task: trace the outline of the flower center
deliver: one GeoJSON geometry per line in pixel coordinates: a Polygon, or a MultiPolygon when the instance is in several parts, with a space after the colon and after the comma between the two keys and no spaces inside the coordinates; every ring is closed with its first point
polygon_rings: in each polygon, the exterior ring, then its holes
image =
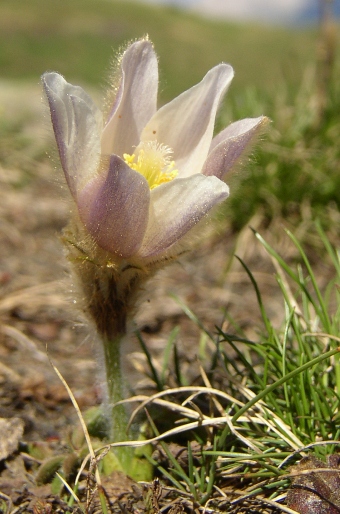
{"type": "Polygon", "coordinates": [[[141,142],[134,154],[124,154],[123,156],[124,160],[129,167],[143,175],[147,181],[151,190],[162,184],[173,180],[178,174],[178,170],[174,169],[176,164],[171,160],[172,150],[165,145],[159,144],[155,141],[141,142]]]}

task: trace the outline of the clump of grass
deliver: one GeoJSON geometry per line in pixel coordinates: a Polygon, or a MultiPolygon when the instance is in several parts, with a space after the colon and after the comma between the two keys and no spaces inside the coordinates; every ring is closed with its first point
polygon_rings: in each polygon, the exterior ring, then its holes
{"type": "MultiPolygon", "coordinates": [[[[189,505],[205,512],[214,512],[216,508],[229,512],[247,512],[247,508],[257,508],[256,512],[295,512],[284,505],[287,491],[294,475],[290,467],[304,456],[312,454],[324,461],[327,456],[338,451],[340,440],[339,416],[340,394],[340,367],[339,363],[340,321],[339,295],[340,269],[339,255],[330,243],[319,221],[315,227],[323,246],[323,257],[333,266],[333,276],[325,290],[321,290],[309,259],[295,236],[287,230],[287,237],[299,253],[299,262],[292,265],[287,263],[265,240],[257,231],[253,234],[266,250],[276,269],[276,279],[282,294],[282,312],[284,321],[280,329],[276,328],[267,314],[258,285],[246,263],[242,264],[254,287],[263,322],[263,327],[257,340],[250,340],[240,330],[230,333],[218,328],[216,336],[205,331],[217,346],[209,373],[201,371],[203,386],[184,386],[167,390],[158,376],[156,381],[160,392],[149,398],[138,398],[142,402],[139,409],[149,409],[152,404],[176,414],[178,419],[170,430],[159,434],[156,421],[149,420],[156,436],[150,442],[162,440],[161,450],[167,465],[158,463],[156,458],[151,459],[157,470],[181,499],[183,508],[189,505]],[[169,442],[169,437],[181,445],[186,457],[180,461],[169,442]]],[[[195,321],[195,315],[185,308],[191,319],[195,321]]],[[[153,375],[158,374],[153,366],[153,375]]]]}

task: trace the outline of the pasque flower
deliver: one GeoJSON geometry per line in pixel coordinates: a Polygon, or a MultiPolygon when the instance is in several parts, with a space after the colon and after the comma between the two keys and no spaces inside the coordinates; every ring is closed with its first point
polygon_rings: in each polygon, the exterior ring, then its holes
{"type": "MultiPolygon", "coordinates": [[[[187,247],[186,237],[213,207],[228,197],[229,190],[223,179],[225,174],[237,161],[264,124],[267,118],[246,119],[233,123],[213,138],[214,125],[217,109],[233,76],[232,67],[226,64],[220,64],[208,72],[201,82],[157,110],[158,74],[157,58],[150,40],[144,39],[130,45],[122,55],[118,65],[117,83],[113,86],[104,116],[84,90],[68,83],[58,73],[45,73],[42,79],[50,110],[52,122],[61,162],[67,182],[77,208],[64,232],[64,239],[82,302],[82,309],[93,323],[103,346],[109,404],[113,405],[111,413],[111,438],[120,441],[126,439],[127,417],[124,406],[119,403],[126,396],[121,361],[126,351],[128,324],[136,307],[136,301],[144,283],[156,269],[175,257],[187,247]]],[[[131,474],[131,448],[123,448],[116,452],[124,469],[131,474]]]]}
{"type": "Polygon", "coordinates": [[[222,179],[227,171],[234,165],[264,123],[266,118],[243,119],[230,125],[213,139],[213,133],[216,113],[221,100],[233,77],[233,69],[228,64],[220,64],[209,71],[200,83],[157,110],[158,69],[156,56],[151,41],[144,39],[130,45],[120,58],[120,79],[105,118],[82,88],[69,84],[57,73],[43,74],[43,84],[48,99],[54,131],[61,162],[69,188],[78,208],[79,216],[86,230],[100,248],[120,258],[133,260],[156,261],[167,255],[174,254],[183,237],[217,204],[227,198],[229,189],[222,179]]]}

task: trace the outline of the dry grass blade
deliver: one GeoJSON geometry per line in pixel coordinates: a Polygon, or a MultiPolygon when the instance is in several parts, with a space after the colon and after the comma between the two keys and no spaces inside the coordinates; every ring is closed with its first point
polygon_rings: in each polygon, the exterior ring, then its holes
{"type": "MultiPolygon", "coordinates": [[[[144,400],[140,406],[138,406],[132,414],[130,419],[129,424],[131,424],[136,415],[147,406],[147,405],[164,396],[175,394],[179,394],[188,392],[192,392],[196,393],[195,396],[199,394],[205,394],[214,396],[218,396],[232,402],[233,403],[242,407],[244,404],[240,401],[230,395],[219,390],[214,388],[208,387],[185,386],[181,387],[175,388],[165,390],[148,397],[144,400]]],[[[177,404],[171,403],[175,406],[174,409],[180,410],[181,406],[177,404]]],[[[140,396],[129,399],[134,402],[142,397],[140,396]]],[[[186,399],[182,404],[183,407],[187,401],[186,399]]]]}
{"type": "Polygon", "coordinates": [[[310,449],[318,446],[335,445],[340,445],[340,441],[338,440],[329,440],[327,441],[318,441],[301,447],[288,456],[283,460],[279,466],[279,468],[281,468],[285,466],[289,460],[290,460],[299,454],[303,454],[303,452],[305,452],[310,449]]]}
{"type": "Polygon", "coordinates": [[[275,415],[273,412],[266,408],[267,409],[263,409],[266,414],[271,416],[271,420],[267,420],[262,416],[258,415],[259,419],[263,420],[263,423],[267,425],[271,430],[285,441],[288,445],[292,447],[293,450],[298,450],[304,445],[293,433],[288,425],[284,423],[282,419],[275,415]],[[282,430],[278,430],[275,425],[275,424],[279,425],[282,430]]]}
{"type": "Polygon", "coordinates": [[[226,421],[229,427],[232,434],[233,434],[248,447],[252,449],[255,453],[260,454],[262,453],[258,446],[248,438],[241,435],[240,433],[235,427],[232,422],[231,418],[228,418],[226,421]]]}
{"type": "MultiPolygon", "coordinates": [[[[257,419],[270,428],[274,432],[287,442],[294,450],[299,450],[304,444],[297,438],[288,425],[284,423],[282,419],[278,416],[267,406],[263,400],[261,400],[256,403],[256,407],[258,411],[256,414],[257,419]],[[281,429],[287,434],[285,437],[284,433],[276,428],[275,424],[281,427],[281,429]],[[266,416],[270,416],[272,422],[264,417],[259,412],[261,412],[266,416]]],[[[248,388],[240,384],[239,387],[241,393],[249,400],[253,399],[256,395],[248,388]]]]}
{"type": "Polygon", "coordinates": [[[29,350],[34,356],[39,361],[45,362],[49,359],[46,354],[38,349],[34,341],[33,341],[22,332],[16,328],[8,325],[2,325],[1,328],[2,333],[10,337],[19,343],[24,350],[29,350]]]}
{"type": "Polygon", "coordinates": [[[9,367],[4,364],[5,363],[0,362],[0,373],[4,375],[5,378],[15,383],[19,383],[22,379],[21,375],[20,375],[14,371],[9,367]]]}
{"type": "Polygon", "coordinates": [[[71,495],[75,500],[78,504],[80,504],[80,500],[71,487],[61,475],[57,472],[56,473],[56,474],[63,484],[66,489],[68,490],[71,495]]]}
{"type": "Polygon", "coordinates": [[[149,439],[142,440],[122,441],[115,443],[111,443],[100,448],[95,452],[101,451],[109,446],[111,448],[123,446],[140,447],[160,441],[168,437],[171,437],[187,431],[193,430],[199,427],[221,426],[225,424],[226,419],[225,416],[223,417],[210,418],[199,421],[186,424],[180,426],[166,431],[159,435],[149,439]]]}
{"type": "Polygon", "coordinates": [[[340,342],[340,337],[327,333],[321,332],[307,332],[303,334],[302,333],[302,337],[317,337],[326,338],[334,340],[338,342],[340,342]]]}
{"type": "MultiPolygon", "coordinates": [[[[145,445],[154,443],[162,440],[168,437],[172,437],[184,432],[193,430],[199,427],[217,427],[225,425],[230,416],[226,415],[220,417],[201,419],[198,421],[185,424],[181,425],[177,427],[164,432],[158,436],[148,439],[143,440],[123,441],[115,443],[110,443],[109,447],[118,447],[123,446],[140,447],[145,445]]],[[[247,422],[251,421],[262,425],[267,423],[262,420],[255,417],[248,417],[244,416],[237,419],[241,422],[247,422]]],[[[102,451],[103,449],[108,447],[108,444],[95,451],[102,451]]],[[[249,440],[247,445],[250,445],[249,440]]]]}
{"type": "MultiPolygon", "coordinates": [[[[80,409],[76,400],[70,388],[65,380],[57,368],[49,358],[49,360],[51,365],[59,378],[63,384],[67,391],[78,416],[86,441],[89,451],[91,461],[91,465],[97,462],[96,457],[91,441],[85,421],[81,413],[80,409]]],[[[95,475],[96,481],[98,486],[101,486],[101,481],[99,472],[96,465],[95,467],[95,475]]]]}
{"type": "Polygon", "coordinates": [[[262,498],[261,501],[265,504],[267,504],[279,509],[283,512],[290,514],[300,514],[296,512],[298,511],[293,510],[288,507],[284,505],[282,505],[276,501],[271,500],[264,498],[262,498]]]}
{"type": "MultiPolygon", "coordinates": [[[[192,400],[200,394],[211,394],[214,399],[215,392],[220,396],[224,398],[233,398],[224,393],[213,388],[205,387],[180,387],[182,388],[170,389],[156,394],[150,397],[140,395],[118,403],[123,403],[141,401],[141,405],[135,409],[130,418],[129,426],[138,412],[148,404],[153,403],[165,407],[181,416],[197,420],[197,426],[212,426],[221,424],[221,419],[223,425],[228,424],[231,431],[249,447],[252,447],[256,452],[261,453],[256,446],[250,440],[243,437],[231,422],[231,417],[222,409],[218,418],[206,415],[197,410],[192,400]],[[194,390],[194,394],[190,395],[187,399],[180,404],[163,400],[159,397],[168,394],[187,392],[194,390]],[[190,409],[184,405],[189,403],[192,405],[190,409]]],[[[238,420],[240,426],[244,423],[251,423],[266,426],[282,438],[285,439],[284,435],[277,429],[275,425],[269,421],[259,413],[253,412],[252,415],[248,414],[241,416],[238,420]]],[[[274,415],[261,400],[262,405],[260,411],[267,415],[269,414],[281,428],[286,430],[288,434],[287,441],[294,449],[300,448],[302,444],[290,431],[288,426],[283,423],[281,419],[274,415]],[[294,446],[291,439],[299,443],[294,446]]],[[[182,425],[181,431],[190,430],[194,425],[182,425]]],[[[245,404],[235,399],[238,405],[242,407],[245,404]]],[[[128,442],[124,442],[124,446],[128,444],[128,442]]],[[[250,394],[250,399],[254,396],[250,394]]]]}
{"type": "Polygon", "coordinates": [[[10,513],[12,512],[12,508],[13,506],[11,498],[5,494],[0,491],[0,499],[6,502],[8,508],[7,512],[10,513]]]}
{"type": "MultiPolygon", "coordinates": [[[[176,403],[164,400],[157,398],[159,399],[154,399],[152,403],[164,407],[173,412],[175,412],[180,415],[186,417],[190,419],[195,419],[197,420],[202,418],[209,419],[209,417],[200,413],[195,410],[176,403]]],[[[137,396],[139,397],[134,397],[129,400],[134,401],[138,398],[142,401],[145,401],[145,397],[137,396]],[[144,400],[141,399],[144,398],[144,400]]],[[[132,416],[135,417],[135,410],[130,418],[129,425],[130,427],[133,420],[132,416]]],[[[142,410],[138,406],[138,411],[142,410]]],[[[126,403],[128,402],[122,401],[121,403],[126,403]]]]}
{"type": "Polygon", "coordinates": [[[56,292],[60,289],[60,281],[54,281],[47,283],[22,289],[23,290],[16,291],[8,295],[0,300],[0,314],[8,312],[20,306],[30,305],[30,307],[50,306],[55,307],[65,307],[66,303],[65,296],[56,292]]]}

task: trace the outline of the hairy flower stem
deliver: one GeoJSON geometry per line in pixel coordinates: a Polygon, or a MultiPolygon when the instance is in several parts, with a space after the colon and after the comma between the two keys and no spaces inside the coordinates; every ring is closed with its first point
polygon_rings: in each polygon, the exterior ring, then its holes
{"type": "MultiPolygon", "coordinates": [[[[110,412],[110,417],[111,425],[109,437],[112,442],[124,441],[128,439],[127,429],[128,421],[128,415],[124,404],[120,405],[114,405],[118,402],[124,399],[124,377],[122,376],[121,357],[121,345],[126,334],[117,334],[114,339],[103,338],[103,344],[105,363],[107,382],[107,389],[110,412]]],[[[133,455],[133,449],[128,447],[118,447],[115,452],[124,470],[128,471],[133,455]]]]}
{"type": "MultiPolygon", "coordinates": [[[[151,270],[139,267],[123,259],[110,255],[99,248],[84,234],[81,225],[72,221],[64,231],[63,239],[68,251],[68,257],[72,264],[81,294],[83,310],[93,325],[103,346],[103,352],[106,372],[110,425],[109,436],[110,442],[128,441],[127,427],[128,423],[128,415],[125,405],[114,405],[118,402],[126,398],[126,393],[122,368],[122,360],[125,356],[125,344],[128,337],[127,320],[135,309],[138,296],[142,284],[151,274],[151,270]]],[[[133,449],[128,447],[121,447],[114,450],[124,471],[128,473],[133,455],[133,449]]]]}

